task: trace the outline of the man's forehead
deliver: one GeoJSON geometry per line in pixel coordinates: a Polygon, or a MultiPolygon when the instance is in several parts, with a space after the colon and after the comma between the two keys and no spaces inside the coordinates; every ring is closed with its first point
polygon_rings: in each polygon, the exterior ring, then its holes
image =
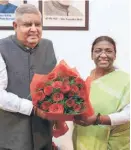
{"type": "Polygon", "coordinates": [[[29,17],[30,18],[36,16],[37,17],[41,17],[40,13],[25,13],[21,16],[24,17],[29,17]]]}
{"type": "Polygon", "coordinates": [[[41,18],[40,14],[23,14],[20,18],[19,20],[22,22],[37,22],[35,21],[39,22],[37,21],[41,22],[41,18]]]}

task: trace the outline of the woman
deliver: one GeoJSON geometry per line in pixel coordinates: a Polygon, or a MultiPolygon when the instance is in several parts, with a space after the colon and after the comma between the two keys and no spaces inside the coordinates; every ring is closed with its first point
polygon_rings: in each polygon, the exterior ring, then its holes
{"type": "Polygon", "coordinates": [[[130,108],[129,101],[130,101],[129,94],[130,91],[129,86],[129,76],[128,74],[117,69],[113,65],[113,63],[116,58],[116,46],[115,41],[111,38],[107,36],[100,36],[93,42],[92,47],[92,59],[97,67],[93,71],[92,69],[90,76],[86,79],[87,86],[90,90],[90,97],[91,103],[95,111],[95,115],[88,117],[83,117],[81,116],[75,117],[75,125],[73,137],[74,145],[74,150],[129,150],[129,141],[130,143],[129,134],[129,118],[130,120],[129,113],[129,106],[130,108]]]}

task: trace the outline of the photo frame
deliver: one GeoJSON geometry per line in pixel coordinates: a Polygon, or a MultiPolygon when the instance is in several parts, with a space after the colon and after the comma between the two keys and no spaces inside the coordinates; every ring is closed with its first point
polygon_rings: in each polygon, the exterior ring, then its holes
{"type": "Polygon", "coordinates": [[[80,0],[76,1],[72,1],[72,5],[69,6],[69,8],[65,7],[65,11],[61,4],[60,5],[58,1],[46,0],[45,0],[38,2],[40,3],[39,8],[42,14],[43,18],[43,29],[46,30],[88,30],[89,28],[89,2],[88,0],[82,1],[80,0]],[[66,13],[66,9],[68,10],[66,13]],[[67,15],[65,14],[68,13],[67,15]],[[58,10],[57,8],[58,6],[58,10]],[[63,8],[63,12],[62,10],[63,8]],[[50,11],[51,9],[51,13],[50,11]],[[52,4],[53,3],[55,4],[52,4]]]}
{"type": "MultiPolygon", "coordinates": [[[[50,0],[27,0],[24,2],[33,4],[37,7],[38,7],[42,15],[42,18],[43,30],[89,30],[89,1],[87,0],[83,1],[79,0],[68,0],[71,1],[72,1],[71,4],[68,16],[63,16],[66,15],[58,12],[61,12],[56,9],[56,10],[51,7],[55,6],[53,5],[57,6],[58,1],[50,0]],[[51,13],[47,10],[52,9],[51,13]],[[57,13],[52,14],[54,10],[57,13]],[[53,2],[54,4],[51,3],[53,2]],[[50,6],[51,8],[49,8],[50,6]]],[[[67,1],[63,1],[66,2],[68,2],[67,1]]],[[[59,8],[59,3],[58,6],[59,8]]],[[[59,10],[61,9],[60,7],[59,10]]]]}
{"type": "MultiPolygon", "coordinates": [[[[58,10],[55,8],[53,11],[53,7],[51,13],[46,8],[55,6],[62,6],[58,4],[57,3],[59,1],[50,0],[12,0],[10,1],[15,3],[17,1],[17,6],[21,4],[28,3],[34,4],[40,11],[42,15],[42,22],[43,30],[89,30],[89,1],[87,0],[83,1],[79,0],[78,1],[72,0],[72,2],[69,8],[68,14],[66,16],[65,14],[66,12],[64,8],[64,11],[58,11],[63,8],[58,8],[58,10]],[[54,4],[53,6],[51,3],[57,2],[56,3],[56,5],[54,4]],[[48,4],[49,2],[50,4],[48,4]]],[[[4,14],[0,13],[0,30],[12,30],[13,28],[12,24],[14,17],[14,13],[10,13],[4,14]]]]}
{"type": "MultiPolygon", "coordinates": [[[[0,5],[1,9],[0,10],[0,30],[13,30],[13,26],[12,23],[14,19],[14,14],[15,10],[17,7],[18,6],[27,2],[24,0],[18,0],[20,1],[16,0],[9,0],[8,2],[4,4],[5,5],[0,5]],[[8,10],[7,8],[8,6],[8,10]]],[[[2,2],[0,3],[2,4],[2,2]]]]}

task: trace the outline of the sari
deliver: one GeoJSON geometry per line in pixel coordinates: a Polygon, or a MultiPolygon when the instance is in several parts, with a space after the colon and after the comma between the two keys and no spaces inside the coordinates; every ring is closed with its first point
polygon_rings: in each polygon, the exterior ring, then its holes
{"type": "MultiPolygon", "coordinates": [[[[128,103],[129,105],[130,98],[129,75],[126,73],[119,70],[116,70],[100,78],[93,81],[92,82],[89,76],[86,81],[88,89],[89,87],[90,89],[90,97],[91,103],[94,109],[96,114],[101,112],[101,115],[106,115],[117,112],[121,111],[128,103]]],[[[115,126],[107,125],[99,125],[95,126],[93,125],[85,127],[80,126],[75,124],[74,127],[73,136],[74,150],[129,150],[130,144],[130,124],[129,122],[124,124],[115,126]]]]}

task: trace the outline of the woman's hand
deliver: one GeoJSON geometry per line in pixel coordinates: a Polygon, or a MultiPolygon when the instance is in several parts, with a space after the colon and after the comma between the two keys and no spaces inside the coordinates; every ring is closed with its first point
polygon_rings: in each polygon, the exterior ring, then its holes
{"type": "Polygon", "coordinates": [[[99,115],[99,118],[98,115],[94,115],[89,117],[80,115],[76,116],[74,118],[74,123],[79,124],[77,125],[85,126],[94,125],[96,123],[96,119],[98,124],[107,125],[111,125],[111,120],[109,116],[107,115],[99,115]]]}
{"type": "Polygon", "coordinates": [[[78,115],[74,117],[74,123],[75,123],[82,126],[86,126],[93,125],[95,123],[96,119],[96,115],[95,115],[88,117],[80,115],[78,115]]]}

